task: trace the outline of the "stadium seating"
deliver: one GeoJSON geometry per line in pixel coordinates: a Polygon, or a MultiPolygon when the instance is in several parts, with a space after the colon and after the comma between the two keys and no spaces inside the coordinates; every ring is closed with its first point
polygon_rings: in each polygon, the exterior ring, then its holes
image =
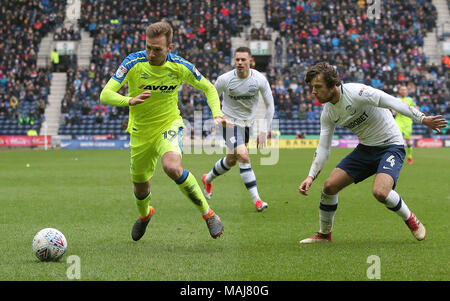
{"type": "MultiPolygon", "coordinates": [[[[84,100],[93,107],[98,103],[99,92],[104,85],[105,73],[108,79],[121,62],[129,53],[145,49],[145,29],[150,23],[164,18],[171,23],[174,28],[173,42],[176,46],[173,52],[192,62],[202,73],[207,78],[214,79],[231,64],[231,37],[243,31],[243,26],[250,25],[249,4],[236,1],[225,1],[208,3],[201,1],[197,3],[185,1],[177,2],[171,7],[162,7],[162,3],[154,1],[156,6],[140,5],[141,0],[123,10],[112,9],[108,1],[103,0],[92,2],[83,2],[82,10],[86,12],[80,20],[80,24],[94,39],[94,46],[91,60],[92,64],[89,70],[78,70],[72,76],[68,77],[68,93],[64,99],[71,99],[74,95],[77,102],[84,100]],[[81,95],[80,90],[86,90],[86,85],[90,82],[97,92],[89,95],[81,95]]],[[[109,112],[113,109],[107,105],[108,112],[105,116],[102,123],[93,122],[94,116],[82,119],[79,127],[72,124],[64,124],[60,127],[59,134],[68,134],[72,135],[92,133],[97,134],[108,133],[112,134],[123,133],[122,124],[127,117],[127,110],[122,110],[116,120],[112,120],[109,112]]],[[[206,109],[206,99],[202,93],[188,85],[184,85],[180,91],[180,98],[179,107],[183,114],[188,102],[196,109],[199,105],[203,108],[203,120],[212,118],[210,111],[206,109]]],[[[74,106],[64,113],[64,119],[72,121],[73,116],[77,113],[81,114],[80,106],[74,106]]],[[[192,116],[186,116],[187,121],[193,122],[192,116]]],[[[121,93],[126,93],[125,87],[121,93]]]]}
{"type": "Polygon", "coordinates": [[[39,133],[49,92],[51,75],[49,68],[36,68],[38,50],[41,39],[49,32],[53,31],[64,19],[65,1],[19,1],[5,1],[0,9],[0,90],[2,97],[0,101],[0,135],[26,135],[29,129],[33,128],[39,133]]]}
{"type": "MultiPolygon", "coordinates": [[[[408,84],[419,107],[427,109],[429,114],[443,114],[450,120],[449,105],[448,59],[443,58],[440,66],[430,65],[421,49],[425,34],[435,26],[436,11],[430,0],[410,2],[394,0],[384,4],[382,13],[389,13],[390,17],[376,21],[367,19],[365,1],[342,0],[333,2],[264,0],[268,28],[261,30],[250,23],[250,8],[247,1],[176,1],[170,8],[155,0],[151,7],[141,0],[114,8],[109,0],[82,1],[82,15],[79,23],[94,39],[90,68],[69,68],[67,79],[67,93],[62,101],[62,123],[59,130],[60,135],[123,134],[123,122],[127,119],[128,109],[122,108],[112,114],[113,108],[108,105],[106,114],[96,117],[94,107],[99,104],[99,94],[106,82],[126,55],[145,48],[145,28],[152,22],[163,19],[169,21],[174,28],[174,52],[195,64],[205,77],[213,81],[221,74],[232,68],[231,37],[247,32],[249,40],[262,38],[267,40],[275,29],[282,35],[274,41],[277,59],[269,64],[266,71],[275,100],[275,118],[280,119],[280,130],[283,135],[296,135],[299,131],[311,136],[320,132],[319,119],[322,107],[314,101],[309,89],[304,82],[304,74],[308,67],[321,60],[326,60],[336,65],[344,82],[360,82],[375,86],[395,95],[398,84],[408,84]],[[282,53],[286,53],[286,60],[281,60],[282,53]]],[[[0,9],[2,42],[0,46],[0,90],[3,95],[0,108],[0,134],[25,134],[30,125],[19,125],[17,117],[21,114],[26,117],[41,98],[47,99],[51,75],[49,70],[35,68],[37,48],[41,37],[50,31],[61,33],[66,30],[59,27],[63,19],[64,4],[44,0],[45,5],[32,2],[21,3],[18,7],[9,3],[0,9]],[[12,95],[18,99],[19,105],[14,108],[10,105],[12,95]],[[29,31],[36,34],[30,41],[24,33],[29,31]],[[20,22],[21,16],[27,16],[33,22],[20,22]],[[15,45],[12,36],[24,42],[15,45]],[[19,54],[19,60],[12,59],[19,54]]],[[[201,108],[203,120],[212,118],[203,93],[186,84],[180,90],[179,107],[183,117],[193,123],[193,111],[201,108]]],[[[422,125],[414,124],[413,134],[428,134],[422,125]]],[[[347,129],[336,128],[337,135],[351,135],[347,129]]],[[[39,129],[42,121],[39,116],[31,127],[39,129]]],[[[76,28],[71,39],[79,39],[76,28]]],[[[126,94],[126,86],[119,93],[126,94]]]]}
{"type": "MultiPolygon", "coordinates": [[[[360,82],[377,87],[395,96],[398,84],[408,85],[419,108],[425,104],[430,108],[429,114],[443,114],[450,118],[448,103],[449,96],[448,67],[429,65],[425,56],[421,51],[425,34],[434,28],[436,19],[436,10],[430,0],[423,0],[414,2],[394,1],[383,3],[384,13],[389,13],[393,18],[382,18],[378,21],[367,19],[365,1],[354,1],[346,0],[330,2],[308,1],[287,1],[265,0],[266,22],[279,31],[286,44],[287,61],[284,65],[279,59],[268,67],[267,76],[272,85],[279,117],[287,116],[289,107],[310,103],[313,98],[304,82],[304,74],[307,68],[319,61],[326,60],[337,66],[343,82],[360,82]],[[404,11],[408,12],[406,17],[404,11]]],[[[414,134],[423,134],[423,128],[419,125],[414,127],[414,134]]],[[[306,134],[314,134],[314,130],[310,128],[302,128],[306,134]]],[[[291,133],[292,129],[281,127],[281,133],[291,133]]],[[[345,129],[338,129],[336,133],[347,133],[345,129]]],[[[314,112],[319,116],[320,108],[314,112]]],[[[279,45],[281,40],[274,42],[279,45]]],[[[293,119],[298,115],[294,112],[293,119]]]]}

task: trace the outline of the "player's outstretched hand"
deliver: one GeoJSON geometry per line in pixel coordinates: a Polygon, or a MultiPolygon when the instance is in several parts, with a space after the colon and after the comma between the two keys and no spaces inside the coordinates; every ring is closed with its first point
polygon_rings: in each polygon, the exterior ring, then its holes
{"type": "Polygon", "coordinates": [[[309,176],[300,184],[299,188],[299,192],[304,195],[308,195],[307,191],[308,191],[312,184],[313,180],[314,179],[310,176],[309,176]]]}
{"type": "Polygon", "coordinates": [[[215,125],[220,125],[225,128],[229,128],[233,127],[233,123],[231,119],[229,117],[225,116],[220,116],[222,117],[215,117],[214,120],[215,125]]]}
{"type": "Polygon", "coordinates": [[[129,105],[132,106],[139,104],[144,102],[145,100],[146,99],[150,97],[152,91],[150,90],[146,90],[140,94],[139,95],[135,97],[130,99],[129,101],[129,105]]]}
{"type": "Polygon", "coordinates": [[[441,133],[441,130],[439,129],[446,127],[447,123],[448,123],[446,119],[441,115],[438,115],[434,116],[427,116],[422,120],[422,124],[423,124],[439,133],[441,133]]]}

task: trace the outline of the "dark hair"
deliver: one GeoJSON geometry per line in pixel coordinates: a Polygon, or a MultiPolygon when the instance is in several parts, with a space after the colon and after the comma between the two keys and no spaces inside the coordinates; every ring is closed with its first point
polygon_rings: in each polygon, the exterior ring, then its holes
{"type": "Polygon", "coordinates": [[[249,47],[241,46],[242,47],[238,47],[235,51],[235,53],[240,52],[246,52],[250,55],[248,56],[252,56],[252,55],[251,51],[249,47]]]}
{"type": "Polygon", "coordinates": [[[319,62],[308,70],[306,74],[305,82],[308,84],[317,76],[321,74],[322,74],[324,80],[328,88],[331,88],[335,86],[340,86],[341,84],[341,80],[339,79],[339,75],[335,67],[331,65],[326,62],[319,62]]]}
{"type": "Polygon", "coordinates": [[[173,32],[172,28],[169,23],[165,22],[156,22],[147,27],[146,32],[146,36],[150,38],[158,37],[163,35],[166,37],[167,45],[169,45],[172,41],[173,32]]]}

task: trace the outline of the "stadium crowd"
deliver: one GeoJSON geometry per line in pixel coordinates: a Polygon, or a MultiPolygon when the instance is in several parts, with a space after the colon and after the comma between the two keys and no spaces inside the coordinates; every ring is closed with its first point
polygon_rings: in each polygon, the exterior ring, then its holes
{"type": "Polygon", "coordinates": [[[36,64],[40,41],[46,34],[53,31],[64,19],[65,3],[46,0],[31,0],[29,1],[4,1],[0,7],[0,90],[1,94],[0,103],[0,134],[25,134],[29,128],[38,128],[44,115],[45,108],[48,102],[48,96],[50,87],[51,73],[48,68],[38,68],[36,64]]]}
{"type": "Polygon", "coordinates": [[[53,36],[53,40],[56,41],[60,41],[58,40],[65,41],[77,41],[81,39],[81,35],[79,30],[73,24],[68,28],[64,25],[56,29],[53,36]]]}
{"type": "Polygon", "coordinates": [[[411,95],[422,110],[428,114],[449,114],[449,97],[448,66],[444,64],[440,65],[429,64],[425,55],[421,50],[425,34],[434,28],[438,13],[430,0],[423,0],[411,2],[396,0],[384,2],[380,14],[387,17],[376,19],[368,19],[366,1],[288,1],[266,0],[265,7],[267,23],[280,33],[285,40],[284,47],[280,38],[274,41],[277,57],[286,48],[287,63],[283,65],[281,60],[276,60],[268,67],[267,74],[272,86],[279,118],[308,118],[304,112],[316,112],[314,119],[318,117],[320,110],[317,103],[311,102],[313,98],[304,83],[304,74],[307,69],[319,61],[327,61],[336,66],[344,82],[361,82],[395,95],[400,84],[408,85],[411,95]]]}
{"type": "MultiPolygon", "coordinates": [[[[67,91],[62,101],[62,112],[65,121],[61,133],[72,133],[70,127],[88,122],[97,126],[114,124],[117,134],[128,112],[127,108],[101,107],[99,101],[100,91],[122,60],[130,53],[145,49],[145,29],[152,22],[162,20],[170,22],[174,29],[174,53],[192,62],[202,74],[213,82],[221,74],[233,68],[231,37],[239,35],[249,28],[247,40],[271,40],[273,29],[281,33],[274,41],[274,59],[265,70],[273,92],[276,108],[275,118],[317,121],[322,107],[314,99],[304,81],[305,70],[317,62],[324,60],[336,65],[344,82],[362,82],[395,95],[400,84],[406,84],[420,109],[428,114],[449,115],[449,82],[450,58],[444,55],[439,65],[430,64],[422,51],[424,35],[435,27],[437,11],[430,0],[409,1],[393,0],[383,3],[381,14],[387,18],[368,19],[366,1],[345,0],[328,2],[313,0],[300,1],[286,0],[265,0],[266,27],[250,24],[250,7],[247,1],[228,0],[218,1],[170,1],[170,5],[155,1],[139,0],[128,6],[117,0],[82,0],[82,15],[78,25],[89,32],[94,41],[90,66],[82,69],[73,64],[68,70],[67,91]]],[[[66,4],[45,0],[9,1],[0,8],[0,89],[1,93],[0,118],[13,120],[16,124],[39,123],[47,104],[51,77],[50,68],[37,68],[36,63],[39,41],[49,32],[54,32],[54,39],[79,40],[79,28],[62,26],[66,4]]],[[[193,122],[195,110],[202,110],[204,119],[211,118],[204,94],[188,85],[181,87],[179,106],[183,117],[193,122]]],[[[126,85],[119,93],[126,94],[126,85]]]]}
{"type": "MultiPolygon", "coordinates": [[[[122,4],[118,1],[95,1],[83,0],[82,5],[83,14],[80,20],[80,26],[89,32],[94,41],[90,68],[71,70],[67,85],[67,93],[63,100],[63,112],[67,125],[71,125],[76,115],[87,116],[89,120],[95,118],[100,123],[111,118],[111,113],[117,114],[116,119],[126,118],[128,110],[117,108],[110,108],[109,112],[99,113],[92,109],[99,104],[99,93],[106,82],[125,57],[130,53],[145,49],[145,31],[147,26],[153,22],[161,20],[169,21],[174,29],[173,42],[175,46],[172,52],[183,57],[194,64],[206,78],[214,79],[223,71],[231,68],[231,36],[240,34],[246,26],[250,25],[249,3],[239,1],[173,1],[170,7],[158,1],[151,1],[151,5],[147,5],[147,1],[136,1],[133,6],[122,4]],[[80,108],[91,106],[90,110],[80,108]]],[[[179,107],[186,119],[193,121],[193,110],[202,108],[207,99],[197,90],[188,85],[182,85],[179,107]]],[[[205,110],[205,119],[210,117],[209,112],[205,110]]],[[[126,87],[119,93],[125,93],[126,87]]]]}

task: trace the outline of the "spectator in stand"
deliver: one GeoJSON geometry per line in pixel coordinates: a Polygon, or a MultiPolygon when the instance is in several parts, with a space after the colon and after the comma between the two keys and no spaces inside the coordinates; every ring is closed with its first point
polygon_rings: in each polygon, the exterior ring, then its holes
{"type": "MultiPolygon", "coordinates": [[[[436,18],[436,11],[430,0],[424,0],[419,3],[407,3],[397,0],[387,3],[384,8],[390,13],[391,18],[380,19],[377,23],[367,19],[367,7],[364,1],[360,1],[355,8],[353,1],[343,0],[330,2],[304,1],[295,5],[288,5],[289,2],[266,0],[266,16],[269,24],[274,15],[287,16],[280,28],[280,33],[286,40],[287,66],[269,66],[267,72],[273,79],[282,78],[287,74],[291,79],[294,75],[301,79],[305,69],[319,61],[329,61],[339,70],[343,81],[353,81],[370,84],[376,86],[387,91],[392,90],[394,86],[409,82],[416,86],[414,90],[417,98],[422,95],[427,95],[430,90],[434,96],[425,98],[424,101],[431,110],[436,107],[442,112],[442,100],[437,100],[437,92],[441,89],[447,93],[449,87],[445,64],[441,66],[428,65],[426,57],[421,51],[424,35],[436,18]],[[290,17],[298,21],[291,22],[290,17]],[[345,15],[338,12],[347,11],[345,15]],[[435,83],[440,88],[434,87],[435,83]]],[[[294,97],[294,104],[298,105],[302,103],[301,96],[305,97],[307,102],[313,101],[307,94],[309,89],[299,80],[298,97],[294,97]]],[[[278,89],[285,89],[292,95],[290,84],[283,83],[278,89]]],[[[280,99],[275,96],[277,106],[280,99]]],[[[448,106],[443,106],[448,111],[448,106]]]]}
{"type": "Polygon", "coordinates": [[[32,128],[27,131],[27,136],[38,136],[38,134],[35,128],[32,128]]]}
{"type": "Polygon", "coordinates": [[[0,104],[0,119],[6,119],[7,114],[8,110],[7,103],[3,102],[2,102],[0,104]]]}
{"type": "Polygon", "coordinates": [[[314,112],[311,104],[308,104],[307,112],[306,114],[307,120],[316,120],[316,116],[314,112]]]}
{"type": "Polygon", "coordinates": [[[105,113],[106,115],[107,111],[108,111],[106,106],[101,103],[99,103],[95,106],[94,106],[93,110],[94,114],[101,113],[105,113]]]}
{"type": "Polygon", "coordinates": [[[442,64],[448,69],[450,69],[450,56],[448,55],[446,55],[442,57],[442,64]]]}
{"type": "MultiPolygon", "coordinates": [[[[116,67],[128,53],[145,49],[145,35],[142,34],[148,24],[166,18],[172,23],[174,31],[173,42],[177,46],[172,52],[185,58],[193,63],[204,76],[213,80],[221,73],[231,69],[231,36],[239,34],[241,30],[241,26],[250,24],[249,7],[248,2],[223,1],[219,2],[212,2],[200,1],[197,6],[188,1],[175,2],[173,7],[167,8],[159,2],[152,8],[137,4],[128,6],[126,10],[116,11],[108,0],[98,0],[100,1],[82,3],[84,9],[87,13],[81,16],[80,25],[89,31],[94,40],[91,63],[90,67],[82,74],[68,76],[68,83],[72,83],[77,77],[81,82],[79,89],[71,88],[69,92],[69,97],[74,95],[80,104],[83,98],[94,107],[95,96],[96,90],[89,96],[88,87],[89,83],[95,89],[106,84],[101,82],[105,74],[112,75],[116,67]]],[[[195,97],[194,107],[199,104],[206,105],[206,97],[197,93],[193,93],[195,97]]],[[[183,86],[187,89],[180,89],[180,93],[193,90],[188,86],[183,86]]],[[[119,108],[119,114],[128,114],[127,110],[119,108]]],[[[105,117],[111,114],[110,109],[105,117]]],[[[186,105],[182,100],[180,105],[186,105]]]]}
{"type": "Polygon", "coordinates": [[[54,48],[50,55],[51,59],[52,68],[52,72],[59,72],[60,67],[59,69],[60,59],[59,54],[56,48],[54,48]]]}
{"type": "Polygon", "coordinates": [[[37,119],[39,119],[39,121],[44,114],[45,114],[46,104],[44,99],[40,97],[36,103],[36,109],[37,119]]]}
{"type": "Polygon", "coordinates": [[[305,102],[301,103],[299,108],[298,119],[302,120],[306,120],[308,118],[307,111],[307,107],[305,103],[303,103],[305,102]]]}
{"type": "Polygon", "coordinates": [[[14,95],[13,94],[9,100],[9,106],[14,110],[18,109],[19,107],[20,109],[20,103],[18,98],[14,95]]]}
{"type": "Polygon", "coordinates": [[[25,116],[26,120],[26,124],[34,125],[37,118],[36,114],[34,110],[35,109],[30,109],[30,110],[26,117],[25,116]]]}
{"type": "Polygon", "coordinates": [[[194,121],[194,107],[192,103],[190,102],[189,102],[185,104],[183,112],[183,117],[192,122],[194,121]]]}
{"type": "MultiPolygon", "coordinates": [[[[34,113],[34,116],[28,117],[30,106],[25,102],[35,102],[42,97],[46,100],[49,91],[50,81],[49,79],[50,71],[44,68],[37,68],[36,64],[38,48],[42,37],[48,33],[51,29],[49,25],[50,21],[47,16],[46,12],[59,11],[64,11],[65,3],[50,3],[47,5],[38,6],[38,1],[5,1],[0,8],[0,34],[1,38],[0,47],[0,74],[4,75],[0,80],[0,87],[1,93],[11,98],[11,104],[6,107],[6,117],[10,119],[16,118],[20,124],[26,123],[25,119],[28,119],[28,123],[33,122],[38,123],[42,114],[34,113]]],[[[36,104],[32,103],[30,107],[35,108],[36,104]]],[[[26,133],[17,129],[17,132],[26,133]]]]}
{"type": "Polygon", "coordinates": [[[430,114],[430,109],[429,105],[425,102],[423,102],[423,103],[420,107],[420,111],[424,113],[426,115],[430,114]]]}
{"type": "Polygon", "coordinates": [[[118,107],[112,107],[111,111],[108,117],[109,117],[109,120],[118,120],[119,118],[119,112],[117,108],[118,107]]]}
{"type": "Polygon", "coordinates": [[[69,114],[65,114],[64,117],[65,121],[65,125],[70,127],[71,125],[72,127],[73,121],[73,117],[69,114]]]}
{"type": "Polygon", "coordinates": [[[72,124],[75,125],[80,125],[82,123],[82,119],[80,114],[77,112],[73,118],[72,120],[72,124]]]}
{"type": "Polygon", "coordinates": [[[98,124],[102,124],[105,118],[106,113],[103,111],[95,113],[95,122],[98,124]]]}

